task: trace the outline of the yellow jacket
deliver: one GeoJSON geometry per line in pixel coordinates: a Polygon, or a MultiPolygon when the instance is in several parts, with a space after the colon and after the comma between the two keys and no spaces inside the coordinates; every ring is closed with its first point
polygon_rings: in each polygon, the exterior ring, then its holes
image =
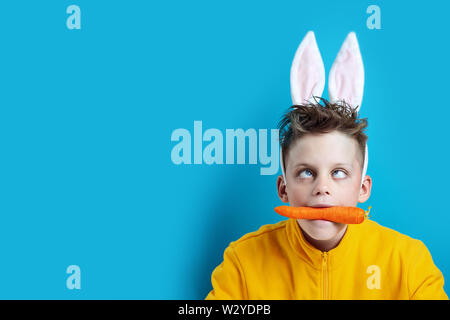
{"type": "Polygon", "coordinates": [[[224,253],[224,260],[213,272],[211,278],[213,288],[205,299],[240,299],[284,299],[391,299],[449,299],[443,289],[444,281],[443,274],[435,265],[426,246],[420,241],[383,226],[371,220],[366,220],[360,224],[348,224],[346,232],[338,246],[327,252],[323,252],[310,245],[304,238],[296,219],[289,219],[274,224],[264,225],[257,231],[246,234],[238,240],[230,243],[224,253]]]}

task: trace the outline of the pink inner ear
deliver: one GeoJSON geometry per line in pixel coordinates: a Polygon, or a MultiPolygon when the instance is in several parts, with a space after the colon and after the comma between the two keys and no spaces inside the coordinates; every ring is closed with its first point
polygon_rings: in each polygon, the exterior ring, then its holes
{"type": "Polygon", "coordinates": [[[361,56],[355,34],[350,32],[338,54],[330,72],[329,83],[329,90],[330,100],[334,101],[343,100],[355,107],[361,105],[363,93],[364,79],[364,70],[361,56]]]}
{"type": "Polygon", "coordinates": [[[317,61],[317,56],[314,51],[312,47],[307,47],[304,52],[302,62],[299,67],[297,77],[298,79],[300,95],[306,100],[311,97],[312,97],[314,92],[317,91],[317,88],[320,82],[320,62],[322,61],[317,61]]]}
{"type": "Polygon", "coordinates": [[[361,98],[357,91],[361,89],[359,80],[356,76],[357,74],[361,74],[362,72],[360,65],[357,63],[356,59],[351,52],[345,51],[342,55],[339,63],[336,67],[334,80],[336,85],[336,89],[335,96],[340,100],[345,99],[349,103],[355,106],[361,102],[358,102],[361,98]]]}
{"type": "Polygon", "coordinates": [[[293,103],[298,104],[304,103],[308,101],[312,101],[312,96],[321,96],[325,83],[325,72],[322,59],[313,34],[312,32],[309,32],[302,41],[295,55],[291,70],[291,92],[293,103]]]}

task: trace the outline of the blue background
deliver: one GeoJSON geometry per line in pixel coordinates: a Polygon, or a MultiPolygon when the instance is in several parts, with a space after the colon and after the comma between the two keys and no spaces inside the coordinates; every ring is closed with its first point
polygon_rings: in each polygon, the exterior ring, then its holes
{"type": "Polygon", "coordinates": [[[211,272],[222,260],[223,251],[230,242],[264,225],[284,220],[272,210],[281,203],[276,192],[276,175],[260,176],[260,165],[174,165],[169,157],[175,143],[170,140],[173,130],[184,127],[193,133],[194,119],[203,121],[203,131],[215,127],[224,133],[227,128],[275,128],[278,120],[291,103],[289,80],[290,66],[298,45],[308,30],[314,29],[327,74],[346,35],[351,31],[356,31],[365,67],[365,89],[361,113],[370,120],[368,129],[370,156],[367,174],[373,178],[372,196],[361,208],[372,206],[373,221],[423,241],[446,279],[450,279],[449,229],[448,188],[449,174],[448,126],[444,121],[450,118],[448,102],[448,18],[450,6],[442,1],[257,1],[2,1],[0,8],[1,51],[0,68],[0,140],[1,144],[0,187],[0,299],[203,299],[211,289],[211,272]],[[81,290],[67,290],[66,269],[71,263],[81,267],[81,290]],[[81,30],[68,30],[66,9],[71,3],[81,7],[81,30]],[[366,9],[373,3],[381,8],[381,30],[368,30],[366,9]]]}

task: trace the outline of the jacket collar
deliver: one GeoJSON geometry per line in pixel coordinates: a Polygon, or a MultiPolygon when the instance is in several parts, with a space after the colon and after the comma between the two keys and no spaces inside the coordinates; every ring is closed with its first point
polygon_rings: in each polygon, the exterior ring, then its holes
{"type": "MultiPolygon", "coordinates": [[[[322,267],[324,252],[312,246],[305,238],[296,219],[290,218],[287,222],[287,226],[286,230],[289,241],[295,252],[305,261],[314,268],[320,270],[322,267]]],[[[356,225],[348,224],[346,232],[338,245],[334,248],[325,253],[327,255],[328,265],[328,269],[335,269],[344,264],[348,255],[352,252],[356,252],[359,239],[360,227],[364,222],[360,225],[356,225]]]]}

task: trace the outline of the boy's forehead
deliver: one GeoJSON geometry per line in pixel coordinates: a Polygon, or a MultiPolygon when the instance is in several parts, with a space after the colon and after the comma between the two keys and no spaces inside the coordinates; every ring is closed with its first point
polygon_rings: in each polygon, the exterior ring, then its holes
{"type": "Polygon", "coordinates": [[[356,140],[340,132],[334,131],[334,132],[322,134],[307,134],[296,140],[293,144],[289,152],[289,162],[293,162],[292,165],[296,165],[301,163],[305,163],[310,165],[321,164],[339,164],[337,163],[346,164],[352,166],[356,160],[357,150],[357,144],[356,140]]]}

